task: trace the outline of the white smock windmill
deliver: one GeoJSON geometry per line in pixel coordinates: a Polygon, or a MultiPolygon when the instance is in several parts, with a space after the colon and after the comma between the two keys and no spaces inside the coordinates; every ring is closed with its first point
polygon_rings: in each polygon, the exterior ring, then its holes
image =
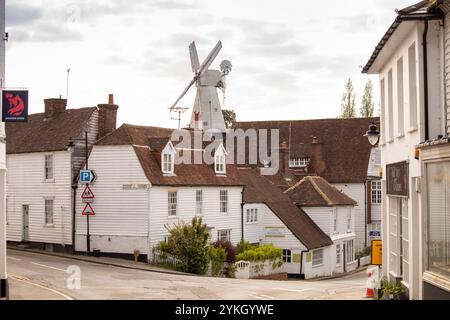
{"type": "Polygon", "coordinates": [[[189,46],[190,55],[192,70],[194,73],[194,77],[176,101],[169,109],[171,112],[175,110],[179,101],[181,100],[195,82],[197,91],[190,123],[190,127],[196,130],[200,130],[216,132],[225,132],[225,125],[218,93],[217,89],[225,90],[225,76],[231,72],[232,66],[229,60],[222,61],[220,65],[220,70],[210,70],[208,69],[218,54],[222,47],[221,41],[219,41],[203,62],[200,65],[195,42],[192,42],[189,46]]]}

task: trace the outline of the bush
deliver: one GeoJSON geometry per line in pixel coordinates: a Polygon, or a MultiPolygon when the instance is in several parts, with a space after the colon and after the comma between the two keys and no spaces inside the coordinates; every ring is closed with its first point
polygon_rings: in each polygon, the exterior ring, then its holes
{"type": "Polygon", "coordinates": [[[218,276],[222,274],[224,263],[227,259],[227,253],[225,249],[226,248],[220,247],[210,246],[208,249],[208,257],[211,262],[211,270],[212,276],[218,276]]]}
{"type": "Polygon", "coordinates": [[[242,240],[237,244],[236,250],[237,248],[237,252],[235,253],[239,254],[244,252],[253,248],[254,246],[249,243],[249,242],[242,240]]]}
{"type": "Polygon", "coordinates": [[[273,260],[282,259],[282,249],[275,248],[271,243],[267,245],[257,246],[247,250],[237,255],[236,258],[238,260],[242,260],[249,261],[253,262],[258,261],[273,260]]]}
{"type": "Polygon", "coordinates": [[[391,300],[389,299],[399,300],[404,298],[406,291],[400,282],[390,282],[385,276],[381,281],[381,289],[383,293],[382,298],[384,300],[391,300]]]}
{"type": "Polygon", "coordinates": [[[192,219],[192,224],[180,223],[169,229],[169,237],[166,249],[181,260],[180,269],[186,272],[198,274],[205,274],[208,267],[208,243],[210,235],[206,225],[202,223],[202,219],[196,217],[192,219]]]}
{"type": "Polygon", "coordinates": [[[227,241],[221,241],[219,240],[214,243],[214,247],[219,247],[224,248],[227,254],[226,262],[227,262],[231,263],[235,261],[236,255],[236,248],[231,242],[227,241]]]}
{"type": "Polygon", "coordinates": [[[164,253],[168,253],[171,254],[172,252],[172,251],[168,243],[163,241],[161,241],[161,243],[160,241],[156,247],[156,249],[164,253]]]}

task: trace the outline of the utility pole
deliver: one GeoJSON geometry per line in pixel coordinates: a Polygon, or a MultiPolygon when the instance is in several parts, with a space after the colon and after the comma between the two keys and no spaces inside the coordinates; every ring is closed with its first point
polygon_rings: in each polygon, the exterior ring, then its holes
{"type": "MultiPolygon", "coordinates": [[[[7,255],[6,248],[6,141],[5,124],[0,121],[0,299],[8,299],[9,297],[8,283],[6,259],[7,255]]],[[[0,0],[0,76],[0,82],[2,86],[2,91],[5,84],[5,61],[6,49],[5,14],[5,0],[0,0]]],[[[0,107],[0,115],[2,109],[0,107]]]]}
{"type": "MultiPolygon", "coordinates": [[[[86,216],[87,220],[87,224],[86,243],[87,254],[89,257],[90,253],[90,227],[89,218],[90,214],[87,214],[86,216]]],[[[88,163],[88,133],[89,132],[85,131],[85,156],[86,166],[86,170],[89,170],[88,163]]],[[[89,187],[89,183],[88,182],[87,187],[89,187]]]]}

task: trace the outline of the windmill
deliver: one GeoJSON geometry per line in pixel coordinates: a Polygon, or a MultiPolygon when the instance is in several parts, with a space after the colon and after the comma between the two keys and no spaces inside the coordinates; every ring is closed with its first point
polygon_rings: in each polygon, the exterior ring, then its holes
{"type": "Polygon", "coordinates": [[[197,91],[192,114],[190,124],[190,128],[197,130],[224,132],[225,126],[217,89],[225,90],[225,77],[231,72],[232,66],[229,60],[222,61],[220,65],[220,70],[210,70],[209,68],[220,51],[223,46],[220,40],[200,65],[195,42],[192,42],[189,46],[190,57],[192,70],[194,73],[194,77],[175,102],[169,109],[171,112],[177,109],[177,104],[184,96],[195,82],[197,91]]]}

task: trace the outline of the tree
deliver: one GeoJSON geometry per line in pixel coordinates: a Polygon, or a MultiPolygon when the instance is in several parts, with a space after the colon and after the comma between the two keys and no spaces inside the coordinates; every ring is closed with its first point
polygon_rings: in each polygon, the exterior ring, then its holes
{"type": "Polygon", "coordinates": [[[207,271],[208,263],[208,246],[210,234],[206,225],[203,223],[201,218],[194,217],[190,225],[183,222],[177,224],[169,229],[168,246],[168,251],[172,253],[181,260],[181,269],[186,272],[198,274],[203,274],[207,271]]]}
{"type": "Polygon", "coordinates": [[[365,86],[364,93],[362,99],[360,111],[361,116],[364,117],[373,117],[374,111],[373,91],[373,87],[370,79],[369,78],[365,86]]]}
{"type": "Polygon", "coordinates": [[[223,109],[222,111],[226,128],[231,128],[232,126],[236,121],[236,114],[233,110],[229,110],[223,109]]]}
{"type": "Polygon", "coordinates": [[[344,118],[352,118],[356,117],[355,102],[356,93],[355,95],[353,92],[353,85],[351,79],[349,78],[345,86],[345,90],[342,97],[341,108],[341,117],[344,118]]]}

